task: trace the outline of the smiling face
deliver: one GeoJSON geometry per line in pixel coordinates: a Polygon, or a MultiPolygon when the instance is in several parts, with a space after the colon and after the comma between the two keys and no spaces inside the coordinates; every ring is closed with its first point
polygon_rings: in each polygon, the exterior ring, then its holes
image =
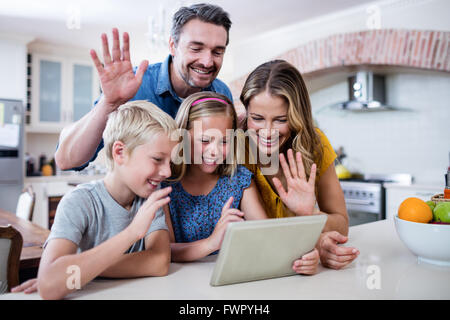
{"type": "Polygon", "coordinates": [[[186,87],[192,91],[192,88],[201,89],[210,85],[217,76],[221,68],[226,47],[227,39],[227,33],[225,28],[211,23],[203,22],[198,19],[193,19],[183,26],[177,45],[171,38],[169,42],[170,52],[173,58],[171,68],[171,81],[178,94],[177,88],[186,87]]]}
{"type": "Polygon", "coordinates": [[[257,144],[259,152],[270,155],[276,152],[279,152],[291,135],[291,131],[289,127],[287,118],[288,108],[288,104],[286,100],[281,97],[272,95],[268,91],[264,91],[251,98],[248,107],[247,128],[255,130],[256,134],[257,144]]]}
{"type": "Polygon", "coordinates": [[[196,167],[205,173],[214,173],[218,166],[224,163],[227,156],[230,150],[230,142],[232,138],[232,119],[227,116],[211,116],[209,117],[202,117],[194,121],[193,127],[189,131],[191,138],[191,160],[192,166],[196,167]]]}
{"type": "Polygon", "coordinates": [[[170,161],[171,152],[176,143],[170,140],[166,134],[162,133],[157,133],[146,143],[138,146],[129,154],[124,145],[119,141],[114,142],[114,157],[115,165],[114,169],[118,172],[125,185],[135,194],[143,198],[148,198],[152,192],[157,189],[161,181],[166,179],[171,176],[170,161]]]}

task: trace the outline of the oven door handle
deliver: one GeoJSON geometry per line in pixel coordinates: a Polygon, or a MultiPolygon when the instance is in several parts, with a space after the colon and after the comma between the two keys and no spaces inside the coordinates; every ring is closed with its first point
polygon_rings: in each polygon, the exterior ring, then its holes
{"type": "Polygon", "coordinates": [[[345,199],[345,203],[347,204],[364,205],[372,205],[374,204],[373,201],[369,200],[350,199],[345,199]]]}

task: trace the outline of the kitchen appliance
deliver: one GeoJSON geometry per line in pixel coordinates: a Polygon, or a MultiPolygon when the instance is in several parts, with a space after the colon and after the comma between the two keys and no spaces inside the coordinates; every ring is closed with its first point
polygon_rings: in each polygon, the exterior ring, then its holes
{"type": "Polygon", "coordinates": [[[380,74],[375,74],[371,71],[366,71],[362,70],[355,73],[347,78],[348,84],[348,97],[347,101],[334,103],[320,108],[314,113],[319,113],[328,110],[342,110],[354,112],[389,111],[411,111],[411,109],[402,107],[396,107],[388,105],[386,101],[387,86],[386,85],[385,76],[380,74]]]}
{"type": "Polygon", "coordinates": [[[24,129],[24,109],[22,101],[5,99],[0,99],[0,208],[11,212],[15,212],[18,199],[23,189],[24,170],[23,151],[24,129]]]}
{"type": "Polygon", "coordinates": [[[400,174],[382,175],[372,174],[370,175],[364,175],[360,178],[340,180],[340,182],[344,195],[347,210],[349,218],[349,226],[357,225],[385,219],[385,210],[386,205],[385,200],[385,189],[383,184],[389,182],[404,184],[412,184],[412,176],[408,174],[400,174]]]}

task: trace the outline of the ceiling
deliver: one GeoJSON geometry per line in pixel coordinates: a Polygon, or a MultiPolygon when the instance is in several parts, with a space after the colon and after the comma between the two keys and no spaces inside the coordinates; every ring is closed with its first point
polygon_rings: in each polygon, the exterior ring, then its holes
{"type": "MultiPolygon", "coordinates": [[[[181,5],[189,5],[198,1],[154,0],[63,0],[14,0],[14,1],[0,1],[0,32],[28,35],[40,42],[68,45],[89,48],[95,48],[100,46],[99,36],[103,32],[110,32],[112,27],[118,27],[120,31],[128,31],[132,39],[140,39],[147,31],[147,23],[149,15],[159,12],[162,3],[170,8],[177,8],[181,5]],[[80,29],[68,29],[66,23],[71,12],[80,12],[80,29]]],[[[230,41],[236,43],[243,41],[260,33],[266,32],[280,27],[358,6],[366,5],[374,0],[269,0],[210,0],[209,2],[219,5],[229,13],[233,23],[230,33],[230,41]]]]}

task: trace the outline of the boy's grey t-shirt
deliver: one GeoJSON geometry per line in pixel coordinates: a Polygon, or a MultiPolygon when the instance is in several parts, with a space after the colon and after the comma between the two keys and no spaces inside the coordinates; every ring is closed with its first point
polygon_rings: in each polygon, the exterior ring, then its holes
{"type": "MultiPolygon", "coordinates": [[[[130,224],[140,207],[146,199],[136,197],[129,212],[116,202],[108,192],[102,179],[91,182],[79,185],[64,196],[58,205],[50,234],[44,246],[52,239],[60,238],[67,239],[75,243],[79,247],[79,251],[86,251],[98,245],[121,232],[130,224]]],[[[168,230],[165,220],[163,209],[159,209],[156,213],[146,236],[152,232],[158,230],[168,230]]],[[[145,250],[145,237],[131,246],[127,252],[128,253],[145,250]]]]}

